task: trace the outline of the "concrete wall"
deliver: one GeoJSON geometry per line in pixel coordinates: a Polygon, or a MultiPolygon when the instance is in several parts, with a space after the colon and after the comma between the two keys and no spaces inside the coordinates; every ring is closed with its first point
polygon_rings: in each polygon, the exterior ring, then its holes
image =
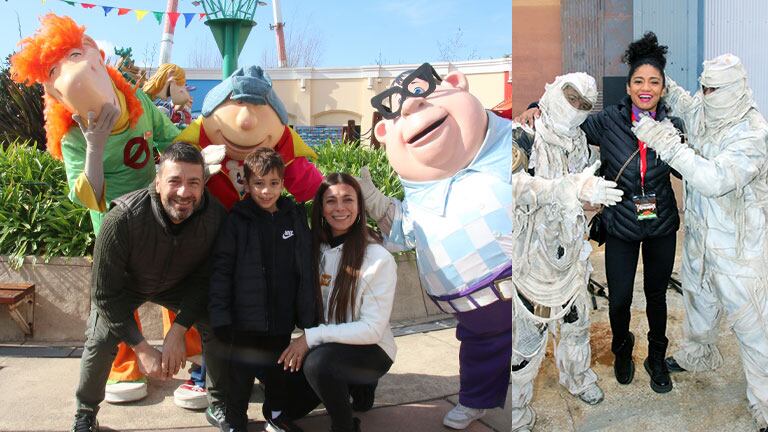
{"type": "MultiPolygon", "coordinates": [[[[33,342],[83,342],[90,304],[91,261],[87,258],[54,258],[48,263],[34,257],[27,257],[23,266],[18,270],[12,269],[6,257],[0,256],[0,282],[30,282],[36,285],[36,297],[33,342]]],[[[391,320],[394,323],[405,320],[419,320],[445,317],[422,290],[413,253],[394,256],[398,265],[398,285],[391,320]]],[[[160,306],[145,303],[139,310],[145,337],[151,340],[162,339],[162,323],[160,306]]],[[[22,331],[10,317],[6,307],[0,305],[0,342],[24,341],[25,337],[22,331]]]]}
{"type": "Polygon", "coordinates": [[[532,101],[538,100],[544,90],[544,85],[558,75],[562,74],[562,54],[560,0],[512,0],[513,15],[512,56],[513,115],[520,113],[532,101]]]}

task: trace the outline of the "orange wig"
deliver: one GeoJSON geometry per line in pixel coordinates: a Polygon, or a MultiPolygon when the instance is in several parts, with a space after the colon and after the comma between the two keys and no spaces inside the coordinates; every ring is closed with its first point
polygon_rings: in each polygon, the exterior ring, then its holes
{"type": "MultiPolygon", "coordinates": [[[[48,81],[50,69],[62,59],[71,49],[84,47],[86,41],[90,43],[92,39],[85,35],[85,27],[79,26],[69,17],[62,17],[49,13],[40,19],[41,25],[34,36],[23,39],[18,43],[23,48],[11,57],[11,77],[18,83],[28,85],[48,81]]],[[[61,139],[75,123],[72,119],[72,112],[52,96],[44,94],[45,108],[44,112],[48,151],[55,157],[61,159],[61,139]]],[[[126,81],[118,71],[111,67],[105,66],[115,86],[125,97],[129,114],[129,125],[133,128],[143,113],[143,108],[135,93],[136,88],[126,81]]]]}

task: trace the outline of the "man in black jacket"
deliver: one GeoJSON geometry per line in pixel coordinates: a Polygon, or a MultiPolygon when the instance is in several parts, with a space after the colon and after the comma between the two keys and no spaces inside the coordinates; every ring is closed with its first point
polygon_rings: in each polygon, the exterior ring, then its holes
{"type": "Polygon", "coordinates": [[[210,274],[209,255],[226,212],[219,202],[211,197],[205,189],[204,161],[199,151],[186,143],[175,143],[163,155],[154,184],[147,188],[124,195],[113,202],[113,207],[105,218],[94,247],[91,302],[91,311],[87,329],[87,339],[82,357],[80,380],[76,394],[77,410],[72,431],[98,431],[96,415],[104,395],[108,374],[119,342],[125,340],[136,352],[140,369],[148,376],[164,380],[173,377],[186,362],[184,334],[191,325],[196,325],[203,338],[205,362],[208,366],[208,389],[210,404],[219,404],[222,399],[216,383],[223,368],[220,359],[210,355],[207,344],[212,339],[207,323],[207,296],[210,274]],[[148,344],[133,318],[134,311],[147,300],[178,312],[176,319],[164,340],[162,352],[148,344]]]}

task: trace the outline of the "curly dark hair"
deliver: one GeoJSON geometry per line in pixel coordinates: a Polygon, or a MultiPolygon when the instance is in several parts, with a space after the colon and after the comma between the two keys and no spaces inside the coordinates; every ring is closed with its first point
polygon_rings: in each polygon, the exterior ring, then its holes
{"type": "Polygon", "coordinates": [[[654,33],[649,31],[644,34],[642,38],[632,42],[622,56],[622,61],[629,66],[629,72],[627,78],[627,82],[629,83],[633,74],[638,67],[648,64],[658,69],[663,77],[666,64],[666,55],[669,48],[665,45],[659,45],[657,37],[654,33]]]}

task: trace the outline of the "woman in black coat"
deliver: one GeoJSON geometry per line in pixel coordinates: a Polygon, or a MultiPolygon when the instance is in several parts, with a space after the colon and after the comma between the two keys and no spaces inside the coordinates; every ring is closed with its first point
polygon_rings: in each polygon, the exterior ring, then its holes
{"type": "MultiPolygon", "coordinates": [[[[666,335],[667,308],[666,303],[666,291],[673,267],[676,247],[676,234],[680,222],[675,198],[670,179],[672,169],[636,138],[631,129],[633,122],[648,114],[660,121],[668,116],[663,100],[667,46],[659,46],[655,35],[650,32],[629,46],[622,59],[630,66],[627,81],[627,97],[619,104],[606,107],[601,111],[590,115],[580,128],[586,133],[589,143],[600,147],[602,176],[614,181],[626,162],[626,166],[616,181],[624,193],[622,202],[603,210],[601,230],[606,231],[605,264],[609,293],[609,313],[612,332],[612,351],[615,355],[614,370],[617,382],[628,385],[633,379],[635,369],[632,355],[635,339],[629,328],[634,281],[640,249],[643,255],[644,277],[643,285],[647,303],[646,313],[650,329],[648,333],[648,357],[643,364],[651,379],[649,384],[655,392],[664,393],[671,390],[672,384],[667,367],[664,361],[668,342],[666,335]]],[[[682,133],[682,121],[670,116],[671,121],[682,133]]],[[[537,113],[530,109],[520,119],[530,119],[537,113]]]]}

